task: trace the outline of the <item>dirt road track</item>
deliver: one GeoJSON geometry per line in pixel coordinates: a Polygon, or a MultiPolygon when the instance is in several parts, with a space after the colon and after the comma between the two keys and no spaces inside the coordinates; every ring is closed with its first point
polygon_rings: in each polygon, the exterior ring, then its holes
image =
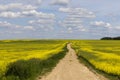
{"type": "Polygon", "coordinates": [[[40,79],[39,78],[36,80],[109,80],[107,79],[100,75],[100,76],[90,71],[88,68],[78,61],[75,51],[72,49],[70,44],[68,44],[67,47],[69,51],[66,55],[57,65],[49,74],[44,76],[40,79]]]}

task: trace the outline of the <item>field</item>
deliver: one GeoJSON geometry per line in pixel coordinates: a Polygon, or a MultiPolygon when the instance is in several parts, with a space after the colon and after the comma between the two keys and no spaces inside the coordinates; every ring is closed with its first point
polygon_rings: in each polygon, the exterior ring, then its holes
{"type": "MultiPolygon", "coordinates": [[[[58,61],[58,59],[62,58],[64,55],[61,53],[65,53],[66,49],[66,43],[64,41],[54,40],[31,40],[33,41],[25,40],[18,40],[14,41],[8,40],[3,40],[5,41],[0,41],[0,80],[27,80],[28,77],[34,74],[36,77],[36,74],[42,74],[42,71],[39,71],[42,69],[40,69],[37,71],[38,67],[44,68],[45,68],[45,65],[47,69],[48,67],[50,68],[54,66],[58,61]],[[31,67],[34,71],[29,72],[25,71],[29,68],[28,67],[33,66],[31,67]],[[14,77],[17,76],[17,78],[14,77]],[[5,77],[8,76],[7,78],[5,77]],[[35,71],[34,69],[35,67],[35,71]],[[17,71],[18,69],[18,73],[17,71]],[[23,73],[22,71],[23,69],[23,73]],[[35,72],[36,70],[37,72],[35,72]],[[58,58],[55,58],[56,57],[58,58]],[[49,62],[50,61],[52,62],[49,62]],[[38,65],[40,66],[37,66],[38,65]],[[41,66],[42,64],[42,67],[41,66]]],[[[30,71],[30,70],[31,69],[27,70],[30,71]]]]}
{"type": "Polygon", "coordinates": [[[120,77],[120,41],[115,40],[117,41],[105,40],[107,41],[103,40],[102,41],[92,40],[81,40],[83,41],[75,40],[77,41],[72,41],[73,43],[73,47],[76,51],[78,56],[81,57],[83,57],[85,59],[97,69],[106,73],[112,75],[119,77],[120,77]]]}
{"type": "MultiPolygon", "coordinates": [[[[51,71],[56,65],[59,61],[61,59],[65,56],[65,54],[67,51],[66,42],[71,42],[72,44],[72,46],[75,50],[79,58],[81,57],[88,62],[96,69],[102,72],[111,76],[114,76],[118,78],[120,77],[120,41],[104,40],[2,40],[4,41],[0,41],[0,80],[34,80],[37,76],[41,75],[41,76],[45,74],[47,72],[51,71]]],[[[116,80],[118,79],[114,79],[112,80],[116,80]]]]}

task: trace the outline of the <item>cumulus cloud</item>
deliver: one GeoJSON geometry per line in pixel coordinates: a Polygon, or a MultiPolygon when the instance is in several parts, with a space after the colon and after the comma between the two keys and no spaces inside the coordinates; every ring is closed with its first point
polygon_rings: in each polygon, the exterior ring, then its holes
{"type": "Polygon", "coordinates": [[[6,21],[2,21],[4,22],[0,21],[0,27],[11,27],[13,25],[9,23],[6,21]]]}
{"type": "Polygon", "coordinates": [[[70,0],[53,0],[52,3],[54,5],[60,5],[65,6],[69,4],[70,0]]]}
{"type": "Polygon", "coordinates": [[[120,30],[120,26],[116,26],[115,29],[120,30]]]}
{"type": "Polygon", "coordinates": [[[88,9],[80,8],[59,8],[59,11],[62,12],[67,13],[67,15],[65,19],[63,21],[59,22],[61,25],[68,28],[68,32],[70,28],[71,29],[73,30],[71,31],[79,31],[84,32],[88,30],[83,26],[84,24],[83,25],[84,20],[82,19],[86,18],[84,19],[95,18],[95,14],[93,12],[86,10],[88,9]]]}
{"type": "Polygon", "coordinates": [[[97,21],[89,23],[93,26],[104,27],[108,28],[112,28],[112,25],[109,23],[108,23],[101,21],[97,21]]]}
{"type": "MultiPolygon", "coordinates": [[[[6,21],[1,22],[0,20],[0,27],[4,28],[22,30],[35,30],[33,31],[38,30],[46,30],[44,31],[52,30],[54,29],[55,17],[56,16],[52,13],[45,13],[36,11],[37,7],[36,6],[25,4],[27,5],[20,3],[9,3],[11,4],[4,5],[0,5],[0,18],[17,18],[15,19],[22,18],[32,18],[36,20],[31,20],[29,21],[29,25],[25,26],[15,25],[17,24],[12,24],[6,21]],[[33,27],[34,26],[36,27],[33,27]]],[[[37,0],[38,3],[41,3],[42,0],[37,0]]]]}
{"type": "Polygon", "coordinates": [[[26,17],[31,17],[44,18],[54,18],[55,16],[55,15],[51,13],[47,13],[39,12],[35,10],[30,10],[28,11],[17,12],[5,11],[7,12],[2,12],[0,13],[0,17],[5,18],[13,18],[26,17]]]}
{"type": "Polygon", "coordinates": [[[35,24],[33,23],[37,24],[35,23],[42,24],[51,24],[55,22],[53,17],[52,19],[51,17],[51,19],[45,19],[33,20],[29,21],[29,24],[35,24]]]}
{"type": "Polygon", "coordinates": [[[88,31],[85,27],[81,25],[82,26],[79,26],[77,27],[78,31],[84,32],[88,31]]]}
{"type": "Polygon", "coordinates": [[[95,14],[93,12],[86,10],[88,9],[80,8],[59,8],[59,10],[60,12],[69,13],[69,16],[76,18],[95,18],[95,14]]]}
{"type": "Polygon", "coordinates": [[[90,28],[89,32],[94,35],[104,36],[102,35],[107,36],[112,36],[115,35],[113,36],[118,35],[119,37],[120,33],[119,35],[120,27],[120,26],[117,26],[107,22],[101,21],[92,21],[94,22],[90,22],[91,27],[90,28]],[[98,31],[99,31],[99,32],[98,33],[98,31]]]}
{"type": "Polygon", "coordinates": [[[29,11],[25,11],[21,12],[21,15],[24,16],[28,16],[32,17],[33,15],[33,17],[44,18],[55,18],[55,15],[51,13],[49,13],[37,12],[36,10],[33,10],[29,11]]]}
{"type": "Polygon", "coordinates": [[[73,31],[73,30],[70,26],[68,29],[68,33],[72,33],[73,31]]]}
{"type": "Polygon", "coordinates": [[[10,4],[4,5],[0,5],[0,11],[10,11],[14,10],[12,11],[19,10],[33,10],[38,8],[35,6],[29,5],[25,5],[21,3],[12,3],[10,4]]]}
{"type": "Polygon", "coordinates": [[[50,18],[48,19],[44,19],[32,20],[28,22],[29,24],[36,27],[37,29],[41,29],[46,31],[51,30],[55,29],[54,28],[55,23],[55,19],[54,18],[50,18]]]}
{"type": "Polygon", "coordinates": [[[41,4],[43,0],[0,0],[2,4],[3,3],[5,2],[6,3],[22,3],[28,5],[26,4],[36,5],[40,5],[41,4]]]}
{"type": "Polygon", "coordinates": [[[67,31],[70,33],[78,31],[84,32],[87,31],[83,25],[81,21],[69,21],[71,22],[67,21],[66,22],[66,18],[64,21],[59,22],[59,24],[65,28],[67,28],[67,31]]]}
{"type": "Polygon", "coordinates": [[[6,21],[0,21],[0,27],[5,28],[12,29],[25,30],[35,30],[33,26],[23,26],[10,23],[6,21]]]}
{"type": "MultiPolygon", "coordinates": [[[[12,2],[17,2],[25,4],[29,4],[28,3],[32,5],[37,5],[38,6],[43,3],[41,2],[44,0],[12,0],[12,2]]],[[[7,0],[9,1],[11,0],[7,0]]]]}
{"type": "MultiPolygon", "coordinates": [[[[26,17],[33,17],[44,18],[48,18],[55,17],[55,15],[51,13],[45,13],[36,11],[36,10],[38,7],[28,4],[18,3],[12,3],[8,4],[4,5],[6,4],[2,5],[4,4],[0,4],[0,17],[3,18],[18,18],[23,17],[21,18],[26,17]]],[[[37,0],[38,3],[41,3],[43,1],[41,0],[37,0]]]]}
{"type": "Polygon", "coordinates": [[[35,31],[36,29],[32,26],[24,26],[23,28],[26,30],[31,30],[35,31]]]}
{"type": "Polygon", "coordinates": [[[42,0],[37,0],[37,4],[41,4],[42,2],[42,0]]]}
{"type": "Polygon", "coordinates": [[[22,17],[20,12],[13,12],[9,11],[7,12],[2,12],[0,13],[0,17],[5,18],[17,18],[22,17]]]}

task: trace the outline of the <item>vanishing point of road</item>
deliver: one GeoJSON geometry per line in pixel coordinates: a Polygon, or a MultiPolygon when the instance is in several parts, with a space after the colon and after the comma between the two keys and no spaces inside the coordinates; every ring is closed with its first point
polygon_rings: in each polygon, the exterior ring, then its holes
{"type": "Polygon", "coordinates": [[[71,47],[71,44],[68,44],[67,47],[68,51],[69,50],[64,58],[61,60],[60,61],[54,69],[48,74],[40,78],[42,79],[39,79],[39,78],[36,80],[109,80],[107,79],[101,75],[96,74],[89,70],[84,64],[80,63],[78,59],[77,60],[77,56],[75,52],[71,47]]]}

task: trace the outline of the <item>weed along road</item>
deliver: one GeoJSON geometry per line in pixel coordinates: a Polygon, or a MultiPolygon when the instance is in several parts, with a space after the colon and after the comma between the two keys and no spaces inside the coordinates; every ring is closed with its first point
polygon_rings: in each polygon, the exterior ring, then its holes
{"type": "Polygon", "coordinates": [[[67,45],[68,51],[68,52],[64,58],[62,59],[52,71],[52,72],[49,73],[44,76],[38,78],[37,80],[107,80],[107,79],[100,75],[96,74],[91,71],[85,66],[81,63],[79,61],[77,58],[77,56],[75,52],[71,47],[71,44],[69,44],[67,45]]]}

